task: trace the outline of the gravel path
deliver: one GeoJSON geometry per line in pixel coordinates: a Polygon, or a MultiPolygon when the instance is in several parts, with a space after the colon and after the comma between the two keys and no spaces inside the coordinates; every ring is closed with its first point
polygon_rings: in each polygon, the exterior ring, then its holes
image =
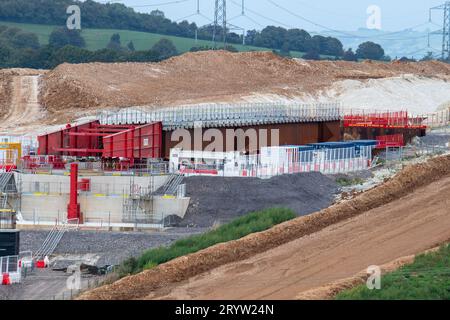
{"type": "MultiPolygon", "coordinates": [[[[55,251],[55,255],[62,255],[67,257],[67,260],[76,260],[81,255],[84,259],[98,266],[111,265],[115,265],[132,256],[138,256],[147,249],[162,246],[168,245],[177,240],[187,236],[205,231],[205,229],[199,228],[175,228],[164,232],[154,232],[150,233],[134,232],[112,232],[90,231],[72,231],[65,234],[55,251]]],[[[21,251],[36,251],[44,241],[49,231],[21,231],[21,251]]]]}
{"type": "Polygon", "coordinates": [[[251,212],[274,207],[283,207],[291,209],[299,215],[305,215],[318,211],[331,205],[335,195],[338,191],[338,187],[334,180],[319,173],[298,174],[278,176],[270,179],[246,178],[190,177],[185,179],[187,196],[192,198],[185,217],[178,225],[183,226],[190,226],[209,227],[216,223],[225,223],[235,218],[251,212]]]}

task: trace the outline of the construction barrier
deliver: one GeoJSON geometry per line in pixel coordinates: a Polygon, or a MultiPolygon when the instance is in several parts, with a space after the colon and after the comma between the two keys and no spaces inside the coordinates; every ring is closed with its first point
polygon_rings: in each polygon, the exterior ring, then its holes
{"type": "Polygon", "coordinates": [[[388,147],[401,147],[405,145],[404,140],[403,134],[396,134],[394,135],[390,135],[378,136],[376,137],[377,143],[376,148],[379,149],[384,149],[388,147]]]}
{"type": "Polygon", "coordinates": [[[371,163],[373,146],[358,146],[341,148],[319,149],[306,149],[290,147],[270,147],[262,148],[260,155],[244,155],[234,152],[214,152],[188,151],[173,149],[171,153],[171,169],[176,173],[187,175],[205,175],[239,177],[254,177],[269,178],[277,175],[314,172],[320,172],[326,174],[348,173],[367,169],[371,163]]]}
{"type": "Polygon", "coordinates": [[[9,273],[3,273],[2,275],[2,279],[1,284],[4,285],[10,285],[11,283],[9,275],[9,273]]]}
{"type": "Polygon", "coordinates": [[[18,256],[6,256],[4,257],[0,257],[0,279],[2,285],[10,285],[16,283],[21,283],[21,266],[20,261],[18,256]]]}
{"type": "Polygon", "coordinates": [[[422,116],[411,116],[407,111],[391,112],[377,112],[357,111],[359,112],[350,111],[348,114],[344,115],[343,121],[344,127],[355,127],[378,128],[396,128],[425,129],[428,127],[425,123],[426,117],[422,116]]]}

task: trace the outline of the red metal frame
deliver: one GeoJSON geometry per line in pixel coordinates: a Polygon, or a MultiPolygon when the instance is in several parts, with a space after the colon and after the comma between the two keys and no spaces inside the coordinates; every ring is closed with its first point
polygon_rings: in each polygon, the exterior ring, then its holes
{"type": "Polygon", "coordinates": [[[376,149],[384,149],[388,147],[401,147],[405,145],[404,140],[403,134],[397,134],[393,135],[389,135],[379,136],[376,137],[377,143],[376,149]]]}
{"type": "Polygon", "coordinates": [[[75,126],[68,125],[61,130],[38,137],[39,146],[38,153],[41,155],[62,155],[78,157],[83,157],[124,158],[128,159],[133,163],[135,159],[158,158],[162,157],[162,123],[158,122],[140,126],[128,125],[101,125],[98,120],[75,126]]]}
{"type": "Polygon", "coordinates": [[[103,158],[113,158],[118,157],[130,159],[160,158],[162,153],[162,122],[158,122],[129,129],[103,138],[103,144],[104,148],[103,153],[103,158]]]}
{"type": "Polygon", "coordinates": [[[424,118],[420,117],[410,117],[407,111],[401,111],[399,112],[384,112],[364,114],[352,114],[344,116],[344,127],[356,127],[379,128],[392,128],[425,129],[428,127],[423,124],[424,118]]]}

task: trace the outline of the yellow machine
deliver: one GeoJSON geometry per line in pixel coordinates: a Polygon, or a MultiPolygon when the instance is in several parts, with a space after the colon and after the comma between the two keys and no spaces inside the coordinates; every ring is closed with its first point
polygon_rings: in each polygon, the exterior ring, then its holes
{"type": "Polygon", "coordinates": [[[10,166],[18,166],[21,158],[22,156],[22,148],[21,143],[20,143],[1,142],[3,143],[0,143],[0,168],[4,168],[10,166]]]}

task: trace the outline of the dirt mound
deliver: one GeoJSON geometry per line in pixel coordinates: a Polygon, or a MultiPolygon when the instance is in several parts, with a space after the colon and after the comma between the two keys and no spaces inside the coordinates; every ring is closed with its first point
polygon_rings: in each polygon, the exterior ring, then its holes
{"type": "Polygon", "coordinates": [[[137,275],[127,277],[109,285],[95,289],[82,295],[79,299],[136,299],[145,297],[155,290],[187,279],[231,262],[243,260],[292,241],[312,234],[337,223],[360,215],[372,209],[380,207],[404,196],[449,174],[450,174],[450,156],[443,156],[432,159],[425,163],[408,166],[391,180],[351,200],[338,204],[314,214],[298,218],[292,221],[284,223],[264,232],[253,234],[241,239],[217,245],[196,253],[176,259],[153,269],[145,271],[137,275]]]}
{"type": "Polygon", "coordinates": [[[95,111],[100,107],[122,107],[140,105],[154,106],[237,100],[254,93],[277,94],[288,97],[303,94],[314,94],[342,79],[376,79],[408,74],[429,77],[441,76],[446,77],[450,75],[450,65],[438,62],[400,63],[386,63],[378,62],[364,63],[324,61],[306,61],[295,59],[285,59],[268,52],[233,53],[221,51],[208,51],[204,52],[189,53],[169,59],[160,63],[117,63],[63,64],[45,76],[41,99],[43,104],[49,111],[57,114],[69,111],[76,111],[80,112],[95,111]]]}
{"type": "Polygon", "coordinates": [[[278,207],[289,208],[301,216],[318,211],[331,205],[333,201],[333,196],[338,190],[337,184],[331,179],[320,173],[307,173],[301,174],[277,176],[266,180],[255,178],[245,178],[190,177],[185,179],[187,194],[191,199],[185,218],[180,222],[180,226],[192,226],[209,227],[217,223],[226,223],[235,218],[251,212],[269,208],[278,207]]]}

